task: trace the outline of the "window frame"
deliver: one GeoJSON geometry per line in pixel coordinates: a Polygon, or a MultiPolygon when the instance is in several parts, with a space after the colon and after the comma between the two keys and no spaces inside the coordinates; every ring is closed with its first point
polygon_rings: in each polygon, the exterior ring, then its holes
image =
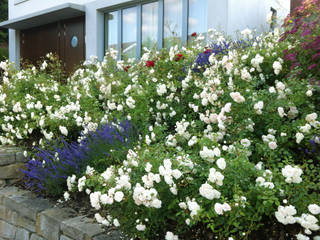
{"type": "MultiPolygon", "coordinates": [[[[122,36],[123,24],[123,10],[129,8],[136,7],[137,15],[137,34],[136,38],[137,42],[136,58],[140,59],[142,52],[142,5],[150,3],[158,2],[158,20],[157,47],[159,50],[163,48],[164,26],[164,4],[165,0],[139,0],[141,1],[136,1],[129,4],[128,3],[111,7],[106,9],[103,13],[104,13],[104,31],[106,31],[106,13],[113,12],[117,11],[118,19],[117,35],[118,33],[117,42],[118,59],[121,60],[122,58],[122,40],[123,40],[122,36]]],[[[182,44],[186,45],[188,40],[189,8],[189,0],[182,0],[182,15],[181,13],[182,21],[182,27],[181,31],[182,35],[182,44]]],[[[103,34],[104,38],[103,40],[104,42],[104,53],[108,50],[106,47],[106,41],[105,37],[108,35],[105,33],[103,34]]]]}

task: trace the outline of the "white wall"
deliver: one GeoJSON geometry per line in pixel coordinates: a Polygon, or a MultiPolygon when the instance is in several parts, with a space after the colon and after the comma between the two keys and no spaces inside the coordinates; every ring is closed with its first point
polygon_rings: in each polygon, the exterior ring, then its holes
{"type": "Polygon", "coordinates": [[[9,19],[20,17],[24,15],[25,15],[39,11],[56,6],[66,3],[72,3],[81,5],[92,1],[94,0],[28,0],[20,2],[21,1],[15,0],[9,0],[9,19]]]}

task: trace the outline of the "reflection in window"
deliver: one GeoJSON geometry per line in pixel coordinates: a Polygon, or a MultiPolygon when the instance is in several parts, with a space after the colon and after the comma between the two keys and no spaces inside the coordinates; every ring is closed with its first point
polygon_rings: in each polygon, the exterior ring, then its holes
{"type": "Polygon", "coordinates": [[[181,44],[182,40],[182,0],[164,0],[164,47],[168,47],[167,48],[176,44],[181,44]]]}
{"type": "Polygon", "coordinates": [[[122,21],[122,56],[128,58],[136,58],[136,53],[137,45],[136,40],[137,42],[137,9],[138,8],[135,7],[126,9],[123,10],[122,21]]]}
{"type": "Polygon", "coordinates": [[[156,48],[157,44],[158,24],[158,2],[153,2],[155,3],[144,4],[142,7],[142,48],[146,47],[149,49],[156,48]]]}
{"type": "Polygon", "coordinates": [[[118,25],[118,13],[116,12],[105,13],[105,50],[110,49],[110,48],[117,49],[117,45],[118,37],[117,33],[119,32],[117,31],[118,25]]]}
{"type": "Polygon", "coordinates": [[[190,40],[191,34],[195,32],[198,34],[207,32],[207,0],[189,0],[189,6],[188,33],[188,40],[190,40]]]}

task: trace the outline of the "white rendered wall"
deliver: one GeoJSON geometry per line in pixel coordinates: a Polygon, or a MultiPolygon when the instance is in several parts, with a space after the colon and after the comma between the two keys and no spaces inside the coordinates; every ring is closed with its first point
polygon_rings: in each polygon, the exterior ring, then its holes
{"type": "Polygon", "coordinates": [[[66,3],[72,3],[81,5],[92,1],[94,0],[31,0],[21,1],[21,2],[17,0],[9,0],[9,19],[11,19],[19,17],[33,13],[39,11],[56,6],[66,3]]]}

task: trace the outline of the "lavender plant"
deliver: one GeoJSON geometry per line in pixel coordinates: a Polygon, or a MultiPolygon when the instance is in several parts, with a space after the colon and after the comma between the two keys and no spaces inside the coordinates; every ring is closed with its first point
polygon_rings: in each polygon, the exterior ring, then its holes
{"type": "Polygon", "coordinates": [[[20,170],[25,174],[24,178],[26,187],[40,193],[46,192],[48,195],[55,196],[61,195],[66,187],[65,183],[68,176],[73,175],[77,176],[84,173],[88,164],[99,172],[99,169],[104,169],[110,165],[115,164],[119,164],[121,160],[125,158],[125,149],[130,148],[135,141],[137,135],[137,131],[129,121],[123,121],[119,124],[113,123],[106,123],[96,130],[83,136],[79,143],[75,142],[66,142],[62,136],[54,142],[52,146],[48,144],[43,148],[36,148],[35,158],[29,160],[27,164],[27,170],[20,170]]]}

